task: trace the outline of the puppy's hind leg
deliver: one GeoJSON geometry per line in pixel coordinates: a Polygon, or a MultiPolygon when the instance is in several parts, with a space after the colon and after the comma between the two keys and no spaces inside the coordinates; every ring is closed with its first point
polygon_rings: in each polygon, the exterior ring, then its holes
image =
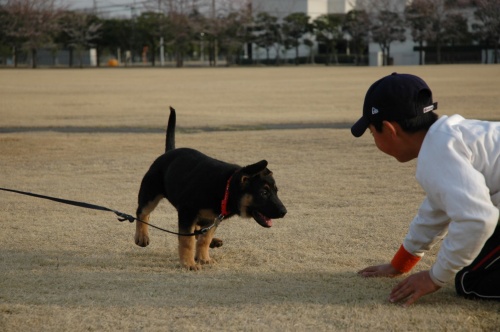
{"type": "Polygon", "coordinates": [[[149,237],[148,229],[148,225],[150,214],[156,207],[160,201],[163,197],[163,195],[158,195],[150,200],[141,200],[141,196],[139,199],[139,206],[136,213],[137,218],[136,225],[136,231],[134,239],[136,244],[142,247],[148,246],[150,242],[149,237]]]}
{"type": "Polygon", "coordinates": [[[209,248],[218,248],[222,246],[223,244],[223,240],[218,238],[213,238],[209,246],[211,247],[209,248]]]}

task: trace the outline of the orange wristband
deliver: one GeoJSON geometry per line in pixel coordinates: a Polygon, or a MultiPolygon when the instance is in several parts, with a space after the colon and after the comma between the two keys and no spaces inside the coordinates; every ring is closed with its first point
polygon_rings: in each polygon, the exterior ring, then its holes
{"type": "Polygon", "coordinates": [[[397,270],[403,273],[409,272],[419,261],[421,259],[419,256],[415,256],[410,253],[405,249],[403,245],[402,244],[400,248],[393,258],[391,262],[391,265],[397,270]]]}

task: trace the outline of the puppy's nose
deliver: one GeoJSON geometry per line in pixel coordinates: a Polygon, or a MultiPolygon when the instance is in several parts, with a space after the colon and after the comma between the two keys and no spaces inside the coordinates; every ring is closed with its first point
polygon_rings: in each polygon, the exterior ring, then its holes
{"type": "Polygon", "coordinates": [[[280,211],[280,218],[282,218],[286,215],[287,211],[285,207],[283,206],[281,210],[280,211]]]}

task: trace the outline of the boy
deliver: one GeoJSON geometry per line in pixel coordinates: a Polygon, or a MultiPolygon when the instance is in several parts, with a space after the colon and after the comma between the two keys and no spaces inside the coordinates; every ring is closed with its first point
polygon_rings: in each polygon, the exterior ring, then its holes
{"type": "Polygon", "coordinates": [[[423,296],[436,291],[454,278],[457,293],[466,298],[476,298],[500,300],[500,232],[499,219],[500,197],[500,122],[490,122],[465,119],[458,115],[437,117],[437,103],[433,103],[431,90],[422,79],[414,75],[394,73],[375,82],[366,93],[362,117],[352,126],[351,133],[358,138],[369,128],[378,149],[404,163],[418,157],[415,177],[427,195],[419,209],[399,250],[389,264],[368,267],[358,272],[362,277],[395,277],[410,271],[431,246],[443,239],[437,258],[431,269],[411,275],[395,286],[389,296],[389,302],[404,301],[404,307],[409,306],[423,296]]]}

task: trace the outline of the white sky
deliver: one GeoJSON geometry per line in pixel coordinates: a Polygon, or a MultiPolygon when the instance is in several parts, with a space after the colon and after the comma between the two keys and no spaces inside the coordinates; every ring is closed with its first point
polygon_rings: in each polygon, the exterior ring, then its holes
{"type": "MultiPolygon", "coordinates": [[[[131,17],[133,13],[138,16],[142,12],[148,10],[156,10],[158,7],[158,0],[55,0],[60,2],[64,6],[68,6],[70,10],[85,9],[91,11],[94,7],[94,1],[98,14],[103,17],[131,17]]],[[[216,0],[219,5],[222,1],[222,5],[229,3],[233,5],[237,4],[241,4],[243,0],[216,0]]],[[[283,2],[294,1],[292,0],[274,0],[283,2]]],[[[205,0],[205,5],[207,5],[207,0],[205,0]]]]}
{"type": "Polygon", "coordinates": [[[106,16],[125,16],[130,17],[134,7],[138,9],[138,10],[142,10],[144,8],[143,3],[145,0],[60,0],[63,5],[69,6],[69,9],[87,9],[91,10],[94,6],[94,1],[98,11],[98,13],[104,14],[106,16]]]}

